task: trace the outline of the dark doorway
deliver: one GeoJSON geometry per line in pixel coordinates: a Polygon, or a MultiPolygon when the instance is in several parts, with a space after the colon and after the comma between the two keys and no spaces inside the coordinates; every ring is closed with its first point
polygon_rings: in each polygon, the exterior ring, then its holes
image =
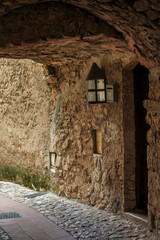
{"type": "Polygon", "coordinates": [[[134,94],[135,116],[135,158],[136,162],[135,171],[136,196],[136,209],[140,209],[146,211],[147,213],[148,193],[148,179],[147,158],[147,137],[146,137],[149,127],[145,119],[147,111],[146,110],[143,106],[143,101],[147,99],[148,99],[149,87],[148,73],[149,73],[148,69],[144,67],[139,64],[135,67],[133,71],[134,85],[134,94]]]}

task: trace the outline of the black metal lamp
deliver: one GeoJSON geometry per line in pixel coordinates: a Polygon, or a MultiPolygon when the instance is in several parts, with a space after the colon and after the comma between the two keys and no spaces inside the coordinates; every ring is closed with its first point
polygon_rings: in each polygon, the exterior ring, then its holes
{"type": "Polygon", "coordinates": [[[102,70],[98,67],[96,63],[93,63],[93,64],[88,75],[86,80],[87,80],[88,98],[88,103],[94,104],[97,103],[102,103],[106,102],[106,79],[105,75],[102,70]]]}

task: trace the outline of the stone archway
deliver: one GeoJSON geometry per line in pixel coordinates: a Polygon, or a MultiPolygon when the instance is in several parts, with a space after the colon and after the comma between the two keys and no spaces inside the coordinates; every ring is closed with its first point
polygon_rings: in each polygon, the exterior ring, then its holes
{"type": "Polygon", "coordinates": [[[0,10],[0,32],[1,36],[0,43],[0,57],[15,58],[28,58],[49,65],[62,65],[61,60],[65,58],[65,62],[77,61],[84,58],[84,51],[86,51],[88,56],[86,60],[88,60],[92,54],[96,56],[99,51],[103,52],[107,49],[113,49],[124,50],[126,47],[137,54],[141,63],[150,68],[159,64],[159,40],[160,36],[159,25],[159,2],[153,1],[151,5],[149,0],[144,2],[140,1],[124,1],[121,3],[118,1],[94,1],[86,0],[82,1],[70,0],[42,0],[26,0],[6,1],[0,0],[1,5],[0,10]]]}
{"type": "Polygon", "coordinates": [[[143,106],[143,101],[147,99],[149,90],[148,69],[144,67],[137,62],[132,62],[123,69],[123,118],[124,140],[124,211],[132,211],[136,209],[143,210],[147,212],[148,196],[148,180],[147,157],[147,141],[146,137],[148,129],[148,126],[145,119],[146,115],[146,111],[143,106]]]}

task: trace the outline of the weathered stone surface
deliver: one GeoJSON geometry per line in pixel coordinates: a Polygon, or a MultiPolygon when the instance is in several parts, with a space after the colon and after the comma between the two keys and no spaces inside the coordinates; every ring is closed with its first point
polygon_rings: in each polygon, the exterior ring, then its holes
{"type": "Polygon", "coordinates": [[[30,43],[38,42],[40,40],[55,39],[59,39],[67,37],[74,37],[76,36],[82,39],[85,37],[94,36],[100,34],[104,34],[104,36],[117,38],[122,39],[121,33],[116,32],[114,28],[106,24],[106,22],[90,14],[85,11],[75,7],[58,3],[48,3],[46,4],[30,5],[23,8],[17,9],[12,12],[4,16],[0,20],[0,29],[1,35],[0,42],[0,46],[4,46],[10,43],[15,45],[19,45],[23,42],[30,43]]]}
{"type": "Polygon", "coordinates": [[[52,104],[52,93],[51,89],[43,79],[43,72],[42,65],[29,60],[14,60],[0,59],[0,79],[1,77],[0,86],[0,160],[1,164],[16,165],[33,168],[44,169],[48,160],[45,162],[48,155],[47,145],[49,144],[49,139],[48,137],[50,132],[51,118],[53,109],[52,104]]]}
{"type": "Polygon", "coordinates": [[[160,102],[158,101],[151,100],[147,100],[145,101],[144,102],[144,106],[147,110],[154,111],[158,112],[159,115],[160,109],[160,102]]]}
{"type": "Polygon", "coordinates": [[[146,0],[140,0],[142,1],[136,0],[138,1],[135,1],[133,6],[137,11],[138,12],[142,12],[148,10],[150,6],[149,7],[149,2],[146,0]]]}
{"type": "Polygon", "coordinates": [[[122,81],[122,76],[119,76],[119,72],[126,63],[134,56],[128,52],[125,56],[121,53],[109,51],[103,60],[92,58],[86,66],[85,62],[77,65],[73,64],[68,69],[64,67],[57,68],[57,77],[59,85],[57,85],[59,102],[57,107],[55,108],[56,114],[56,118],[53,123],[54,129],[50,146],[50,151],[56,153],[61,163],[60,167],[54,167],[57,175],[61,170],[63,173],[61,179],[57,179],[60,185],[60,193],[69,197],[74,197],[104,209],[111,209],[115,212],[122,210],[123,166],[123,141],[122,120],[122,93],[119,91],[118,103],[112,103],[97,105],[87,105],[86,79],[89,70],[89,66],[96,60],[98,64],[102,66],[106,74],[108,84],[115,83],[119,83],[119,89],[121,89],[122,81]],[[91,132],[92,128],[102,132],[103,155],[93,154],[93,142],[91,132]]]}
{"type": "MultiPolygon", "coordinates": [[[[129,48],[137,54],[142,64],[148,66],[158,65],[159,37],[160,39],[159,22],[159,18],[154,17],[159,14],[160,8],[159,1],[126,1],[95,1],[85,0],[81,1],[73,0],[64,0],[62,1],[55,1],[57,2],[65,4],[70,4],[69,8],[74,8],[70,6],[76,6],[79,8],[84,9],[91,13],[100,19],[102,19],[111,26],[115,28],[119,33],[123,34],[129,48]],[[151,14],[151,10],[155,12],[155,14],[151,14]]],[[[48,28],[46,35],[42,34],[39,35],[40,32],[43,32],[47,19],[52,23],[55,19],[53,19],[54,14],[48,13],[46,18],[44,18],[49,3],[43,5],[44,6],[44,13],[39,16],[38,18],[41,23],[40,28],[36,29],[36,20],[32,22],[33,28],[31,32],[31,26],[25,28],[29,30],[30,34],[26,34],[26,37],[34,38],[36,36],[35,40],[40,37],[42,41],[37,44],[30,44],[26,46],[22,41],[20,41],[25,34],[20,35],[23,27],[14,31],[10,38],[13,39],[13,43],[17,39],[21,47],[20,49],[15,46],[7,46],[8,50],[4,51],[1,47],[0,56],[5,57],[28,57],[33,59],[33,53],[36,52],[37,57],[34,56],[35,61],[48,62],[50,63],[58,61],[55,58],[55,54],[52,54],[52,48],[59,45],[56,39],[46,40],[51,37],[52,28],[48,28]],[[40,54],[49,43],[51,44],[47,53],[43,54],[43,58],[41,61],[41,54],[40,54]],[[17,53],[13,50],[17,48],[17,53]],[[48,59],[48,54],[51,57],[48,59]]],[[[29,8],[33,11],[33,20],[40,8],[41,4],[36,0],[29,1],[17,0],[13,2],[7,0],[7,4],[1,1],[0,13],[2,18],[6,18],[6,25],[9,19],[17,19],[15,26],[25,20],[27,18],[18,19],[14,11],[20,11],[24,7],[23,13],[29,8]],[[36,12],[32,10],[36,8],[36,12]],[[27,7],[29,3],[30,7],[27,7]]],[[[62,45],[65,51],[67,46],[70,55],[74,51],[75,45],[71,50],[70,47],[71,39],[65,39],[65,47],[62,45]]],[[[11,33],[8,28],[4,42],[8,42],[8,38],[11,33]]],[[[81,40],[75,44],[79,46],[85,43],[81,40]]],[[[77,22],[77,17],[74,18],[74,12],[73,14],[73,25],[77,22]]],[[[91,38],[95,48],[98,42],[94,42],[94,38],[91,38]]],[[[59,53],[59,59],[65,56],[59,53]]],[[[75,27],[78,29],[80,34],[82,28],[75,27]]],[[[63,38],[64,34],[61,32],[60,36],[63,38]]],[[[65,13],[63,18],[59,23],[65,19],[65,13]]],[[[78,19],[78,23],[82,26],[80,22],[78,19]]],[[[4,35],[1,33],[2,39],[4,35]]],[[[66,8],[64,4],[64,11],[66,8]]],[[[58,33],[59,29],[56,28],[58,33]]],[[[72,41],[76,42],[73,38],[72,41]]],[[[90,52],[85,49],[86,52],[90,52]]],[[[106,41],[106,45],[107,45],[107,38],[106,41]]],[[[74,60],[73,56],[72,60],[74,60]]]]}
{"type": "Polygon", "coordinates": [[[150,229],[156,229],[159,234],[159,230],[160,218],[159,220],[160,212],[160,178],[159,180],[160,172],[160,160],[159,162],[160,156],[160,101],[160,92],[159,88],[160,70],[158,66],[157,68],[153,68],[150,72],[149,78],[150,82],[149,95],[149,100],[144,101],[144,107],[148,110],[146,118],[148,124],[149,124],[150,128],[147,134],[148,145],[147,150],[147,158],[149,173],[149,179],[148,184],[149,188],[148,197],[149,225],[150,229]]]}
{"type": "Polygon", "coordinates": [[[53,65],[61,65],[64,63],[70,63],[74,61],[79,61],[87,59],[91,56],[102,52],[108,49],[123,48],[126,44],[122,42],[123,38],[122,34],[102,20],[85,11],[70,5],[65,5],[61,3],[49,3],[45,4],[32,5],[17,9],[12,13],[2,16],[1,20],[0,29],[1,34],[0,45],[5,46],[0,54],[2,58],[4,51],[8,54],[5,57],[23,58],[23,53],[25,58],[29,58],[42,63],[53,65]],[[6,52],[6,46],[9,51],[6,52]]]}
{"type": "Polygon", "coordinates": [[[129,52],[125,54],[117,52],[108,51],[107,55],[102,59],[93,57],[88,63],[82,62],[78,64],[67,65],[55,67],[51,66],[45,67],[32,62],[27,61],[9,60],[1,60],[1,77],[5,79],[1,83],[1,90],[4,94],[2,98],[1,112],[2,110],[0,129],[3,136],[1,139],[1,163],[12,164],[18,164],[35,169],[43,170],[46,165],[50,168],[55,183],[60,186],[60,194],[64,195],[70,198],[77,198],[85,202],[90,203],[104,209],[109,209],[115,212],[122,210],[123,194],[123,143],[122,116],[122,94],[119,90],[118,98],[118,102],[98,105],[91,105],[87,104],[86,78],[91,64],[95,61],[103,68],[106,74],[108,84],[118,83],[120,90],[122,83],[122,76],[118,76],[123,66],[136,56],[129,52]],[[102,146],[103,155],[93,154],[93,141],[91,131],[92,129],[101,130],[103,139],[102,146]],[[13,84],[9,84],[11,80],[11,75],[13,84]],[[19,78],[15,75],[20,73],[19,78]],[[9,128],[7,136],[5,133],[9,128]],[[25,72],[21,69],[25,67],[25,72]],[[50,87],[46,84],[49,82],[50,87]]]}

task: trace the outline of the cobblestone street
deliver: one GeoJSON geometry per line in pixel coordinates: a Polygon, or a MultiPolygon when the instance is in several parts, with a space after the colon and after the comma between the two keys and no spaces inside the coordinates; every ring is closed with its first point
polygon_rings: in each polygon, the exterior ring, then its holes
{"type": "Polygon", "coordinates": [[[0,227],[0,240],[12,240],[6,232],[0,227]]]}
{"type": "MultiPolygon", "coordinates": [[[[148,240],[157,239],[153,234],[148,231],[147,227],[137,223],[128,220],[119,215],[111,214],[103,210],[100,210],[94,207],[83,204],[79,202],[73,200],[69,200],[63,197],[59,197],[54,194],[50,193],[39,193],[16,184],[0,181],[0,194],[1,194],[26,205],[37,210],[66,231],[70,233],[74,238],[79,240],[86,239],[90,240],[95,239],[99,240],[116,239],[131,239],[135,240],[148,239],[148,240]]],[[[7,237],[1,239],[11,239],[7,237]]],[[[1,236],[1,229],[0,231],[0,238],[1,236]]]]}

